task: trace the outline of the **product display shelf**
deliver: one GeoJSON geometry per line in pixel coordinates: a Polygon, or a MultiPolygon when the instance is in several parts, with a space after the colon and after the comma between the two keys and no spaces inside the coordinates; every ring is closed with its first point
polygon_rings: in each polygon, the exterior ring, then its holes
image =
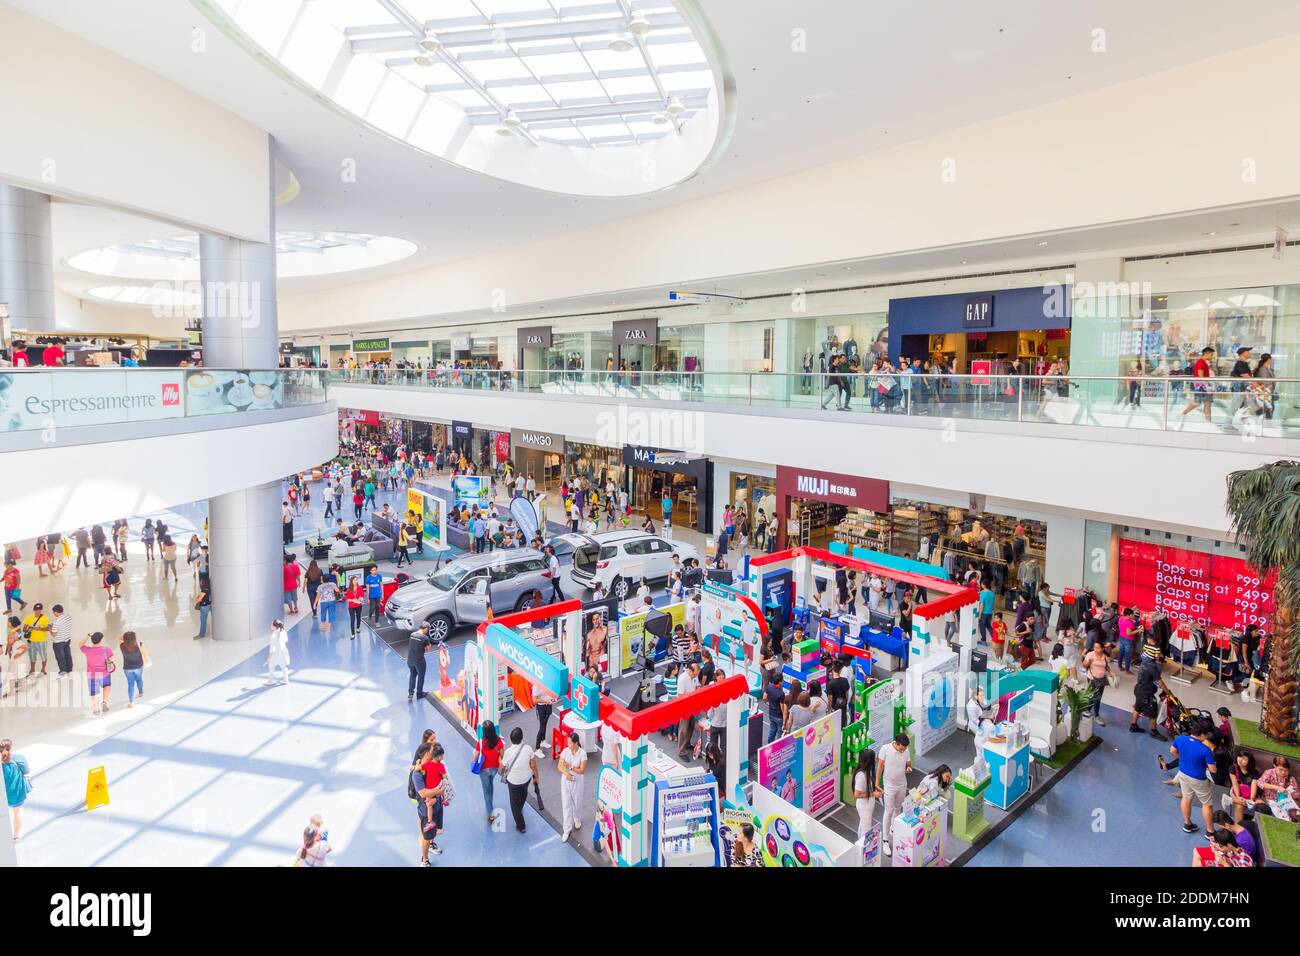
{"type": "Polygon", "coordinates": [[[850,545],[859,545],[869,549],[881,551],[890,551],[892,540],[890,516],[862,511],[855,511],[847,514],[843,520],[834,527],[834,538],[850,545]]]}

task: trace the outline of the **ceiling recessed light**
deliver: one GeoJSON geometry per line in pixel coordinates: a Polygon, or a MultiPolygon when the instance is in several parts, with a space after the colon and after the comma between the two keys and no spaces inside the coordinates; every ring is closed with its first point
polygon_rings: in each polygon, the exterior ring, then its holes
{"type": "Polygon", "coordinates": [[[666,112],[672,116],[676,116],[684,112],[685,108],[681,100],[678,97],[674,96],[670,98],[666,107],[666,112]]]}
{"type": "Polygon", "coordinates": [[[655,113],[651,119],[652,123],[656,125],[665,125],[670,122],[669,117],[663,113],[655,113]]]}
{"type": "Polygon", "coordinates": [[[429,67],[433,66],[435,61],[433,57],[426,54],[418,54],[413,57],[413,62],[420,67],[429,67]]]}
{"type": "Polygon", "coordinates": [[[614,36],[609,42],[608,46],[611,51],[622,53],[628,52],[635,48],[635,41],[630,33],[622,33],[624,34],[614,36]]]}
{"type": "Polygon", "coordinates": [[[513,135],[513,129],[505,125],[500,125],[495,128],[495,133],[499,136],[505,137],[513,135]]]}
{"type": "Polygon", "coordinates": [[[1204,235],[1212,237],[1217,235],[1217,231],[1212,230],[1207,232],[1204,235]]]}
{"type": "Polygon", "coordinates": [[[444,44],[437,37],[433,31],[428,31],[422,40],[418,43],[419,47],[431,53],[436,53],[442,50],[444,44]]]}
{"type": "Polygon", "coordinates": [[[649,34],[653,28],[649,20],[643,13],[638,11],[634,13],[628,24],[628,32],[638,37],[643,37],[649,34]]]}
{"type": "Polygon", "coordinates": [[[963,258],[960,262],[960,264],[964,265],[968,264],[968,260],[963,258]]]}

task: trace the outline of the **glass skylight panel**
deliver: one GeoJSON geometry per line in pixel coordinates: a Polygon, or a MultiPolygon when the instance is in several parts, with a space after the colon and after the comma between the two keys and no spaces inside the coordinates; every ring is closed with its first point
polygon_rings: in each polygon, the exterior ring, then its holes
{"type": "Polygon", "coordinates": [[[590,70],[586,61],[582,55],[575,50],[571,53],[538,55],[528,55],[526,51],[521,51],[524,61],[532,71],[540,76],[551,75],[577,74],[590,75],[590,70]]]}
{"type": "Polygon", "coordinates": [[[534,83],[523,86],[512,86],[493,89],[492,94],[501,102],[508,106],[519,106],[532,102],[545,101],[549,102],[549,98],[545,89],[540,85],[534,83]]]}
{"type": "Polygon", "coordinates": [[[598,100],[608,102],[608,98],[600,84],[593,79],[588,81],[570,82],[548,84],[548,89],[552,95],[562,102],[598,100]]]}
{"type": "Polygon", "coordinates": [[[688,42],[666,43],[649,43],[646,47],[655,66],[660,67],[672,65],[704,62],[705,58],[698,44],[692,40],[688,42]]]}
{"type": "Polygon", "coordinates": [[[643,96],[652,97],[658,94],[652,78],[648,73],[639,77],[604,79],[600,81],[611,96],[635,96],[639,98],[643,96]]]}
{"type": "MultiPolygon", "coordinates": [[[[470,0],[403,0],[407,11],[420,21],[433,21],[466,18],[471,18],[481,22],[481,13],[470,0]]],[[[372,22],[383,22],[391,20],[391,15],[378,3],[373,0],[368,4],[357,3],[356,0],[347,0],[355,7],[368,7],[377,11],[372,22]]],[[[371,16],[371,9],[366,9],[365,16],[371,16]]]]}
{"type": "Polygon", "coordinates": [[[474,4],[484,16],[491,18],[504,14],[517,14],[523,12],[540,13],[547,15],[554,16],[551,6],[546,0],[474,0],[474,4]]]}

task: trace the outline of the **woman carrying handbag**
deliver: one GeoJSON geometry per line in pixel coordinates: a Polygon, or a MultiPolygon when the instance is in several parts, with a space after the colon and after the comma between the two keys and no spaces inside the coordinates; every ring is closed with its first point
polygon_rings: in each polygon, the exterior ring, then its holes
{"type": "Polygon", "coordinates": [[[499,773],[501,759],[505,748],[492,721],[484,721],[481,726],[481,733],[475,749],[470,771],[479,776],[485,804],[489,826],[493,824],[500,811],[494,807],[494,782],[499,773]]]}

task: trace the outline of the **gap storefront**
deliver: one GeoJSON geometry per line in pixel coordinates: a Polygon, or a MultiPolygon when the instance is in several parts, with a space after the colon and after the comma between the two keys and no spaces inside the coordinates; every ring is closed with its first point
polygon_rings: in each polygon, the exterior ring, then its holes
{"type": "Polygon", "coordinates": [[[939,357],[955,361],[957,374],[972,374],[972,363],[990,362],[985,371],[1000,375],[1018,357],[1026,375],[1056,359],[1070,359],[1071,289],[1068,285],[1050,284],[1043,286],[968,294],[952,294],[894,299],[889,300],[888,337],[890,360],[896,364],[902,355],[911,360],[939,357]]]}

